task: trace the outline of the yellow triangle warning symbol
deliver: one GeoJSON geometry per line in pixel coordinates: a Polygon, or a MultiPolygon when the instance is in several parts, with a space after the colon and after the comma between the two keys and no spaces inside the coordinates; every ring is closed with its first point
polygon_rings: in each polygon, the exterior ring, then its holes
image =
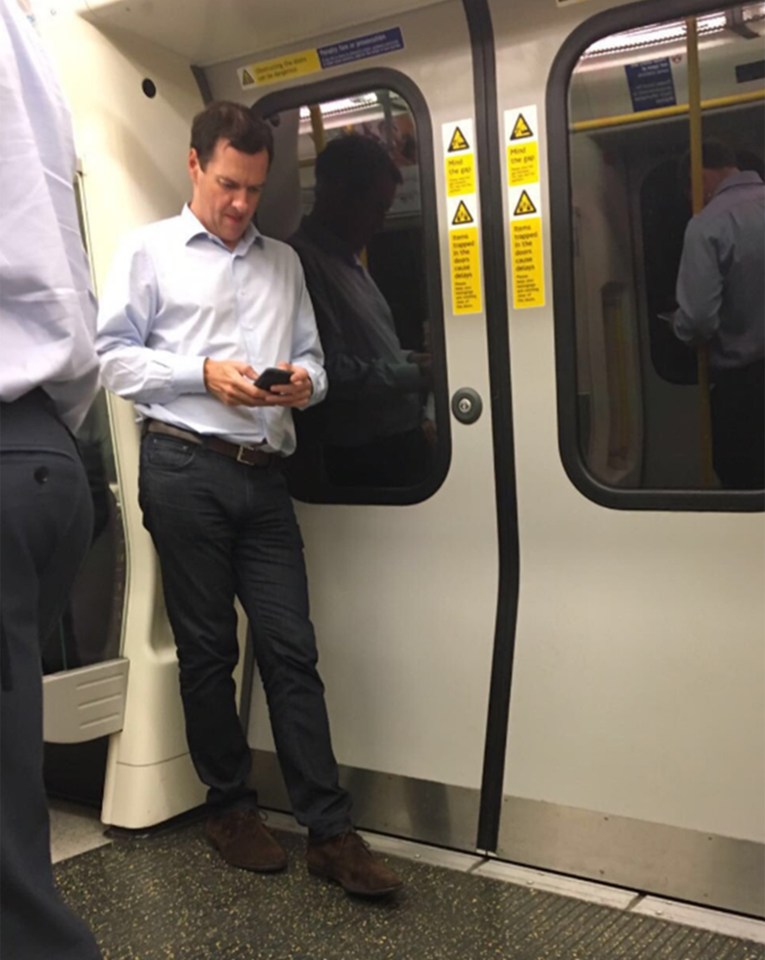
{"type": "Polygon", "coordinates": [[[527,192],[523,190],[516,205],[513,215],[515,216],[536,213],[537,210],[527,192]]]}
{"type": "Polygon", "coordinates": [[[247,86],[255,84],[255,80],[246,68],[242,70],[242,76],[241,80],[242,86],[247,86]]]}
{"type": "Polygon", "coordinates": [[[469,149],[469,144],[459,127],[456,127],[448,147],[448,152],[452,152],[469,149]]]}
{"type": "Polygon", "coordinates": [[[463,201],[461,200],[458,205],[452,223],[454,225],[461,225],[473,223],[474,219],[463,201]]]}
{"type": "Polygon", "coordinates": [[[523,115],[524,114],[519,114],[512,131],[510,139],[515,140],[531,137],[534,135],[523,115]]]}

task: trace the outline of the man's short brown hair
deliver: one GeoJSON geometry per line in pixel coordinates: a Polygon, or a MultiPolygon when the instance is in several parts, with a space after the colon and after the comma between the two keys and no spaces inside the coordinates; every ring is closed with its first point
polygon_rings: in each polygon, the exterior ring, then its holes
{"type": "Polygon", "coordinates": [[[268,123],[255,116],[250,109],[240,104],[229,101],[213,101],[194,117],[191,130],[191,147],[196,151],[200,166],[204,170],[214,151],[219,140],[227,140],[235,150],[248,154],[256,154],[265,149],[268,153],[269,167],[273,158],[273,136],[271,128],[268,123]]]}

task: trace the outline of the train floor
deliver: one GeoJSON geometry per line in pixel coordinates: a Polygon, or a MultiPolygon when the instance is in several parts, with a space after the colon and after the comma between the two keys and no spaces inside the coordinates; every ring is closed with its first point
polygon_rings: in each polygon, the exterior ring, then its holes
{"type": "Polygon", "coordinates": [[[65,899],[91,926],[107,960],[765,960],[765,923],[481,858],[373,835],[365,836],[405,880],[405,888],[392,898],[372,902],[346,896],[339,887],[309,876],[304,863],[305,838],[285,815],[271,814],[268,820],[289,854],[289,869],[281,874],[265,876],[229,868],[207,844],[199,820],[143,836],[116,834],[107,838],[92,814],[55,802],[52,811],[52,846],[57,881],[65,899]]]}

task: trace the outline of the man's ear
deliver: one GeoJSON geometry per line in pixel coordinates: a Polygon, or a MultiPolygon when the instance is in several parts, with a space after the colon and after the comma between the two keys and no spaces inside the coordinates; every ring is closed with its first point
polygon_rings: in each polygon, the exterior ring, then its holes
{"type": "Polygon", "coordinates": [[[201,167],[196,149],[192,147],[189,151],[187,166],[192,183],[196,184],[200,171],[201,173],[201,167]]]}

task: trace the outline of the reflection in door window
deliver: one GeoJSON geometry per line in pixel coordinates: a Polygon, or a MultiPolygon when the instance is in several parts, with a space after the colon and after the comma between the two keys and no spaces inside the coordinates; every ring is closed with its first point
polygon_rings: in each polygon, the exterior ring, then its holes
{"type": "Polygon", "coordinates": [[[765,125],[763,51],[765,4],[736,5],[693,19],[662,22],[599,39],[581,57],[570,81],[569,105],[574,247],[578,447],[591,475],[610,486],[632,489],[759,489],[763,487],[763,360],[765,224],[765,186],[762,182],[765,125]],[[699,193],[694,209],[690,171],[697,156],[699,193]],[[688,120],[697,104],[701,118],[699,134],[692,138],[688,120]],[[698,51],[699,73],[694,72],[694,49],[698,51]]]}
{"type": "Polygon", "coordinates": [[[417,125],[403,98],[389,90],[378,90],[279,112],[273,120],[280,167],[293,170],[278,187],[271,181],[257,218],[262,231],[288,241],[301,259],[325,354],[329,391],[325,402],[295,416],[299,447],[288,467],[294,494],[308,500],[409,502],[427,495],[437,471],[440,423],[435,393],[444,388],[433,375],[431,313],[427,294],[417,125]]]}

